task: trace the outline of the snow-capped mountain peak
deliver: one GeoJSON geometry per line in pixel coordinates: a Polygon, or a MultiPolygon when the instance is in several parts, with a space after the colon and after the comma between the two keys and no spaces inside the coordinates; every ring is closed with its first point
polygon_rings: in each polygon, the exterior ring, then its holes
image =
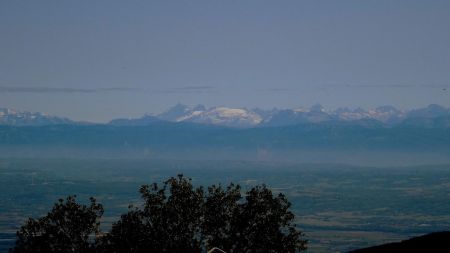
{"type": "MultiPolygon", "coordinates": [[[[197,106],[193,108],[185,110],[185,114],[175,118],[171,121],[180,122],[192,122],[199,123],[220,125],[229,126],[246,127],[256,125],[260,123],[263,119],[262,116],[255,112],[244,108],[240,108],[218,107],[207,108],[203,106],[197,106]]],[[[168,115],[164,113],[163,115],[168,115]]]]}

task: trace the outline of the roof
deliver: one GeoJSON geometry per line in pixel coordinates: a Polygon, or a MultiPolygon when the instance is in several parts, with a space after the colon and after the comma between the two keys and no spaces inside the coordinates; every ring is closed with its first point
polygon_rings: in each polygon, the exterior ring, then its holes
{"type": "Polygon", "coordinates": [[[226,253],[226,252],[216,247],[213,248],[206,253],[226,253]]]}

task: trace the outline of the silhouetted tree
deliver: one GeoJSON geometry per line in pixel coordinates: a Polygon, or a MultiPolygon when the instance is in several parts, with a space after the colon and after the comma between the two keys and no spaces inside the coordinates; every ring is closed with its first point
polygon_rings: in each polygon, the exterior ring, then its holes
{"type": "Polygon", "coordinates": [[[306,241],[302,239],[303,233],[295,227],[297,226],[293,223],[295,216],[289,209],[291,205],[283,194],[276,196],[264,185],[255,187],[246,192],[245,201],[242,200],[240,186],[231,184],[225,190],[220,187],[213,186],[208,188],[208,193],[205,204],[205,212],[203,230],[207,239],[206,244],[210,247],[216,246],[230,253],[237,252],[294,252],[306,249],[306,241]]]}
{"type": "Polygon", "coordinates": [[[202,187],[194,188],[190,180],[181,175],[176,178],[171,178],[160,187],[156,184],[149,186],[143,186],[140,191],[144,200],[143,209],[133,208],[116,223],[112,227],[111,233],[104,237],[99,248],[106,252],[201,252],[213,247],[218,247],[230,253],[239,252],[294,252],[306,249],[306,242],[303,238],[303,234],[297,229],[294,223],[294,214],[289,211],[290,204],[284,195],[274,196],[270,190],[264,185],[255,187],[246,193],[245,200],[241,195],[241,186],[231,184],[225,189],[220,186],[209,186],[206,193],[202,187]]]}
{"type": "Polygon", "coordinates": [[[221,186],[211,185],[208,189],[204,205],[204,221],[202,225],[202,232],[204,233],[206,244],[208,248],[217,247],[227,251],[227,252],[231,252],[231,250],[236,244],[238,237],[240,237],[239,218],[241,214],[241,207],[240,202],[242,198],[241,193],[241,189],[239,185],[230,184],[225,190],[221,186]]]}
{"type": "Polygon", "coordinates": [[[121,216],[120,220],[113,225],[111,232],[99,240],[97,246],[97,252],[111,253],[118,252],[156,252],[154,245],[149,239],[148,233],[149,233],[148,229],[144,223],[144,217],[143,212],[137,209],[134,209],[121,216]]]}
{"type": "Polygon", "coordinates": [[[226,187],[212,185],[205,190],[201,187],[194,187],[189,179],[180,175],[166,181],[161,185],[155,184],[142,186],[140,192],[144,202],[140,207],[130,206],[129,211],[113,224],[110,233],[100,235],[99,220],[103,213],[103,207],[92,198],[90,206],[77,204],[73,195],[64,200],[59,200],[48,215],[37,220],[31,219],[20,229],[13,253],[44,252],[68,252],[139,253],[143,252],[168,253],[184,252],[191,253],[200,253],[217,246],[229,253],[283,252],[292,253],[306,249],[306,243],[301,232],[294,223],[294,214],[289,210],[291,205],[283,194],[274,195],[265,185],[253,187],[242,196],[241,186],[232,184],[226,187]]]}
{"type": "Polygon", "coordinates": [[[195,189],[189,180],[181,176],[175,178],[171,178],[165,182],[162,187],[157,184],[141,186],[140,192],[144,201],[143,209],[133,208],[126,214],[121,216],[120,220],[114,224],[110,233],[102,239],[99,248],[106,252],[201,252],[202,244],[200,226],[202,218],[203,196],[203,189],[200,187],[195,189]]]}
{"type": "Polygon", "coordinates": [[[98,204],[94,198],[90,198],[90,206],[76,204],[76,196],[68,196],[66,200],[60,199],[54,206],[52,210],[44,217],[37,219],[30,218],[26,223],[17,233],[17,237],[16,246],[10,252],[17,253],[42,252],[44,253],[59,252],[63,253],[68,252],[77,252],[82,253],[95,251],[95,237],[99,232],[99,220],[103,213],[103,208],[101,204],[98,204]]]}

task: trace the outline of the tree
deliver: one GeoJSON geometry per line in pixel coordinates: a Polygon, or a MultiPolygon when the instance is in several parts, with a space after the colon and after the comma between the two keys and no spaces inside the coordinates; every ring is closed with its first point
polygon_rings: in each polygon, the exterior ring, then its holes
{"type": "Polygon", "coordinates": [[[69,196],[64,200],[60,198],[51,211],[44,217],[37,219],[30,218],[26,223],[17,233],[17,237],[16,246],[10,251],[14,253],[46,252],[77,252],[82,253],[95,251],[95,238],[99,233],[100,219],[103,213],[103,208],[101,204],[98,204],[94,198],[90,198],[90,205],[88,206],[76,203],[76,196],[69,196]]]}
{"type": "Polygon", "coordinates": [[[194,253],[201,252],[200,226],[202,217],[203,193],[203,188],[194,188],[189,180],[181,176],[167,180],[161,187],[156,184],[142,186],[140,192],[144,201],[143,209],[133,208],[126,214],[121,216],[121,219],[113,225],[111,232],[103,238],[99,247],[104,252],[190,252],[194,253]]]}
{"type": "Polygon", "coordinates": [[[231,184],[225,190],[220,187],[214,186],[208,188],[208,196],[206,197],[203,230],[207,239],[206,243],[209,248],[216,246],[230,253],[237,252],[294,252],[306,249],[306,240],[302,240],[303,234],[293,222],[295,217],[289,209],[291,205],[287,199],[282,193],[276,196],[265,185],[257,186],[246,192],[245,201],[241,197],[241,190],[239,186],[231,184]]]}
{"type": "Polygon", "coordinates": [[[57,252],[146,253],[150,252],[165,253],[181,252],[198,253],[217,247],[228,253],[288,252],[293,253],[306,249],[306,242],[303,238],[303,234],[294,223],[294,214],[289,210],[291,205],[283,194],[274,195],[265,185],[253,187],[242,196],[241,186],[232,184],[224,188],[220,185],[209,186],[206,190],[202,187],[194,187],[190,179],[180,176],[171,178],[162,184],[144,185],[139,189],[144,203],[138,207],[130,206],[128,212],[122,215],[118,221],[113,224],[110,233],[100,234],[99,221],[103,213],[103,207],[92,198],[89,206],[77,204],[73,195],[64,200],[60,199],[46,216],[36,220],[30,218],[17,234],[18,239],[12,253],[57,252]]]}
{"type": "Polygon", "coordinates": [[[176,178],[171,178],[160,187],[156,184],[144,186],[140,190],[144,203],[143,208],[133,208],[117,222],[113,226],[111,232],[103,238],[100,248],[105,252],[203,252],[214,247],[218,247],[230,253],[241,252],[249,253],[266,252],[294,252],[306,249],[306,242],[303,238],[303,234],[293,222],[295,217],[293,213],[289,211],[290,203],[282,193],[276,196],[264,185],[255,187],[247,192],[244,199],[241,195],[241,186],[232,184],[224,189],[220,186],[209,186],[206,193],[202,187],[194,188],[189,179],[180,175],[176,178]]]}
{"type": "Polygon", "coordinates": [[[204,221],[202,225],[202,231],[205,236],[206,245],[208,248],[217,247],[227,251],[227,252],[231,252],[231,250],[236,244],[240,235],[239,221],[239,217],[241,214],[241,207],[240,202],[242,198],[241,193],[241,187],[238,185],[230,184],[225,190],[220,186],[213,185],[209,187],[205,200],[204,207],[204,221]]]}

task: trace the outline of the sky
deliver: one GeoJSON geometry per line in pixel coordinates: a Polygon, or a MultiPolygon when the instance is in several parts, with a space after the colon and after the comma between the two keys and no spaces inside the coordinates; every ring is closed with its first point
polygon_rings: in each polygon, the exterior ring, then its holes
{"type": "Polygon", "coordinates": [[[264,109],[306,107],[319,103],[327,108],[350,107],[371,108],[382,105],[391,105],[404,109],[421,107],[433,103],[450,106],[450,1],[446,0],[367,0],[253,1],[249,0],[141,1],[70,1],[60,0],[20,1],[0,0],[0,107],[42,112],[78,120],[101,122],[120,117],[138,117],[148,113],[159,113],[176,104],[260,108],[264,109]]]}

